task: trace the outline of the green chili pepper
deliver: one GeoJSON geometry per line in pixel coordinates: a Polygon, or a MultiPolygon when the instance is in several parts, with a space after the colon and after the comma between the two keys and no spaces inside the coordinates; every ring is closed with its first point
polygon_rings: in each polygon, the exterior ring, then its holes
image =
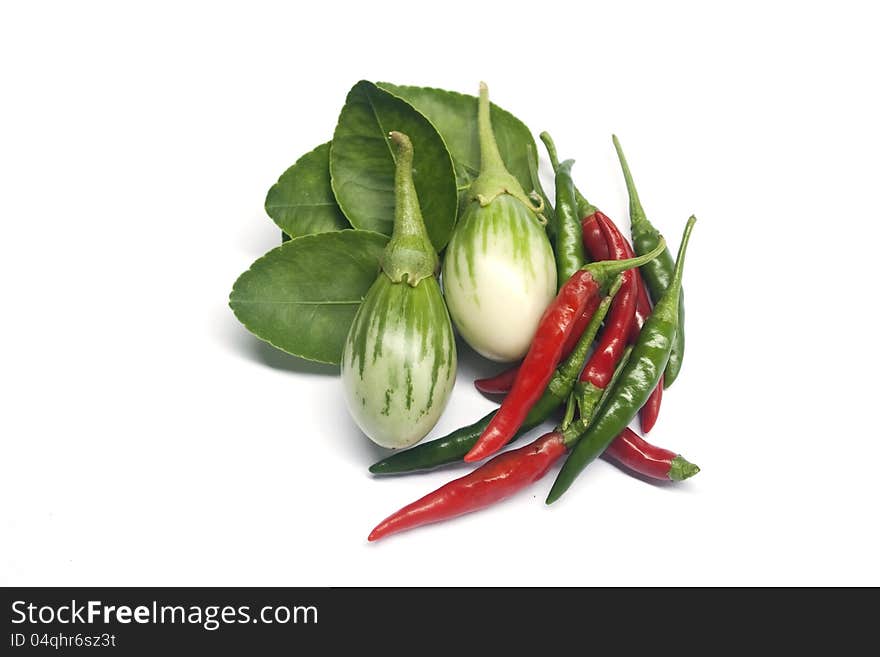
{"type": "MultiPolygon", "coordinates": [[[[618,276],[612,285],[607,296],[599,302],[592,317],[571,354],[556,370],[543,394],[531,409],[526,419],[511,441],[515,440],[542,423],[567,400],[574,386],[575,381],[585,361],[590,347],[607,312],[613,296],[618,292],[622,276],[618,276]]],[[[369,471],[374,474],[397,474],[434,468],[447,464],[461,461],[465,454],[469,452],[496,413],[495,409],[473,424],[458,429],[444,437],[417,445],[407,450],[398,452],[370,466],[369,471]]]]}
{"type": "MultiPolygon", "coordinates": [[[[648,253],[656,246],[660,238],[660,233],[648,220],[642,206],[626,159],[617,136],[612,136],[624,176],[629,197],[632,241],[636,254],[648,253]]],[[[664,253],[641,269],[642,276],[648,288],[652,301],[656,304],[671,284],[675,267],[671,254],[668,249],[664,253]]],[[[683,291],[679,292],[677,332],[673,338],[672,350],[664,374],[664,388],[670,387],[677,377],[681,369],[685,343],[684,326],[684,312],[683,291]]]]}
{"type": "Polygon", "coordinates": [[[556,232],[555,253],[557,268],[557,276],[558,288],[562,286],[574,273],[584,265],[585,261],[582,231],[571,171],[574,160],[566,160],[557,168],[555,177],[556,197],[556,232]]]}
{"type": "Polygon", "coordinates": [[[662,296],[646,321],[630,356],[611,392],[607,402],[587,429],[580,420],[572,423],[563,433],[563,441],[567,447],[574,446],[558,475],[545,502],[549,504],[556,500],[569,488],[581,471],[604,451],[627,426],[645,402],[658,382],[668,361],[677,327],[684,260],[691,231],[696,219],[692,216],[687,223],[681,243],[672,279],[666,293],[662,296]]]}

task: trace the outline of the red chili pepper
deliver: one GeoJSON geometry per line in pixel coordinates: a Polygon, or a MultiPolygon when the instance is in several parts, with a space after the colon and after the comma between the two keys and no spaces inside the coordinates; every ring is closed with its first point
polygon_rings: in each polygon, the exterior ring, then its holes
{"type": "Polygon", "coordinates": [[[597,220],[600,215],[604,216],[598,209],[592,213],[584,217],[581,221],[584,247],[589,255],[591,260],[595,261],[612,259],[605,237],[597,220]]]}
{"type": "MultiPolygon", "coordinates": [[[[612,302],[597,346],[580,375],[580,381],[591,383],[600,389],[605,389],[611,378],[629,339],[636,309],[637,292],[635,275],[638,270],[630,269],[622,274],[622,283],[619,291],[612,302]]],[[[619,233],[608,227],[611,222],[605,215],[598,212],[594,215],[604,237],[611,260],[626,260],[626,239],[619,233]]]]}
{"type": "MultiPolygon", "coordinates": [[[[603,224],[615,234],[615,239],[621,240],[625,249],[625,258],[631,258],[635,255],[631,245],[610,218],[598,209],[582,219],[583,236],[584,246],[591,260],[614,259],[613,250],[609,245],[603,229],[603,224]]],[[[632,342],[636,339],[645,319],[650,315],[652,307],[648,293],[640,273],[636,270],[637,286],[636,315],[633,324],[632,342]]]]}
{"type": "Polygon", "coordinates": [[[543,393],[561,356],[563,346],[573,331],[577,320],[581,318],[590,298],[595,295],[617,275],[649,262],[664,251],[658,247],[651,252],[633,259],[621,260],[609,260],[591,263],[576,271],[563,285],[542,316],[532,342],[520,368],[510,392],[478,440],[463,459],[469,463],[491,455],[508,442],[520,427],[532,406],[543,393]]]}
{"type": "Polygon", "coordinates": [[[654,426],[658,417],[663,393],[664,378],[662,374],[657,386],[652,392],[648,399],[639,411],[640,425],[643,433],[648,433],[654,426]]]}
{"type": "MultiPolygon", "coordinates": [[[[647,287],[645,284],[640,271],[637,270],[635,274],[637,294],[636,309],[630,338],[630,342],[634,344],[645,321],[652,311],[652,305],[647,287]]],[[[607,225],[609,230],[620,236],[625,247],[625,257],[629,258],[635,255],[634,251],[630,243],[623,235],[611,219],[603,215],[604,219],[603,225],[607,225]]]]}
{"type": "MultiPolygon", "coordinates": [[[[636,268],[633,272],[637,294],[635,310],[629,341],[634,343],[646,319],[651,313],[652,307],[648,291],[640,273],[636,268]]],[[[608,252],[608,245],[612,242],[621,244],[624,249],[624,257],[631,258],[635,255],[632,246],[611,219],[598,210],[594,214],[587,217],[583,220],[582,226],[586,226],[588,222],[600,226],[604,235],[608,233],[611,237],[606,244],[605,254],[608,252]]],[[[644,406],[639,411],[640,422],[643,433],[648,433],[654,426],[658,417],[662,398],[663,386],[662,378],[644,406]]],[[[585,247],[591,258],[595,259],[601,253],[593,236],[588,240],[585,227],[584,240],[585,247]],[[593,248],[597,248],[596,254],[593,253],[593,248]]],[[[614,301],[621,297],[620,292],[614,301]]]]}
{"type": "MultiPolygon", "coordinates": [[[[474,386],[481,392],[485,394],[505,394],[509,392],[516,378],[520,365],[516,365],[492,377],[474,380],[474,386]]],[[[584,330],[592,318],[601,300],[599,294],[589,298],[587,306],[582,315],[577,319],[574,327],[563,347],[561,359],[567,358],[572,352],[584,330]]]]}
{"type": "Polygon", "coordinates": [[[636,472],[655,479],[679,481],[699,473],[699,467],[687,461],[679,455],[666,449],[650,444],[627,427],[611,444],[606,450],[603,455],[619,463],[636,472]]]}
{"type": "Polygon", "coordinates": [[[494,376],[475,380],[474,385],[477,390],[485,394],[506,394],[511,388],[519,370],[520,365],[516,365],[494,376]]]}
{"type": "Polygon", "coordinates": [[[526,446],[504,452],[463,477],[454,480],[394,513],[376,526],[368,536],[370,542],[391,534],[426,524],[451,518],[483,508],[508,497],[542,477],[554,462],[566,452],[560,433],[550,432],[526,446]]]}

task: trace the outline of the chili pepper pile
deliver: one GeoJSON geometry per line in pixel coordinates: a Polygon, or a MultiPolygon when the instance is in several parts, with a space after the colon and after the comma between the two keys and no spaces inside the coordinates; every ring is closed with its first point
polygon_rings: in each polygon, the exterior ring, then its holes
{"type": "Polygon", "coordinates": [[[587,201],[574,184],[572,174],[573,159],[560,163],[551,137],[541,133],[555,176],[555,207],[547,208],[558,273],[558,292],[542,316],[529,348],[520,364],[490,378],[475,381],[476,388],[485,394],[505,395],[499,408],[477,421],[443,437],[391,455],[369,467],[372,474],[387,475],[434,469],[450,463],[487,461],[469,473],[446,484],[387,517],[373,529],[367,540],[373,541],[401,531],[478,510],[506,498],[543,477],[557,461],[563,461],[546,501],[549,505],[565,494],[588,464],[601,455],[642,476],[659,480],[680,481],[699,473],[699,468],[672,450],[650,444],[629,426],[638,414],[643,435],[657,425],[664,388],[671,386],[681,371],[684,348],[684,312],[682,284],[685,256],[695,217],[687,220],[675,260],[658,230],[647,220],[619,140],[613,137],[629,197],[631,243],[609,217],[587,201]],[[556,427],[525,446],[498,453],[505,446],[565,409],[556,427]]]}

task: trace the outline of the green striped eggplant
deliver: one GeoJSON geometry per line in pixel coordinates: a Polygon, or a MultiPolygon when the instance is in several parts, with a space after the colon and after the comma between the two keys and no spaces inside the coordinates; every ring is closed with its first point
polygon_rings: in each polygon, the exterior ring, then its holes
{"type": "Polygon", "coordinates": [[[481,172],[466,193],[465,204],[444,256],[442,279],[445,298],[454,324],[465,341],[481,355],[499,362],[515,361],[525,355],[543,313],[557,293],[555,257],[543,226],[544,220],[516,179],[507,170],[499,153],[491,125],[487,86],[481,82],[478,108],[481,172]]]}
{"type": "Polygon", "coordinates": [[[346,401],[350,414],[364,433],[377,444],[390,449],[412,446],[431,431],[446,406],[455,381],[457,356],[451,320],[436,277],[439,261],[424,225],[412,177],[412,143],[403,133],[391,132],[388,136],[396,149],[394,230],[381,259],[381,270],[357,311],[346,340],[341,363],[341,371],[346,401]]]}

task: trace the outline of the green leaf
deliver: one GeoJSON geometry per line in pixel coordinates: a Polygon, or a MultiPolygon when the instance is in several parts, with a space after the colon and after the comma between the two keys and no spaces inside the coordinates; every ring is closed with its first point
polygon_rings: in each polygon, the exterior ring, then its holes
{"type": "MultiPolygon", "coordinates": [[[[477,121],[477,97],[435,88],[399,85],[381,82],[378,86],[411,104],[431,122],[441,134],[454,161],[457,184],[460,191],[467,188],[480,172],[480,154],[477,121]]],[[[517,179],[527,192],[533,189],[529,168],[529,158],[537,165],[537,150],[531,132],[526,125],[510,113],[496,105],[491,104],[491,120],[499,150],[507,168],[517,179]]]]}
{"type": "Polygon", "coordinates": [[[269,190],[265,202],[265,211],[287,235],[294,237],[321,232],[342,230],[351,227],[334,198],[330,183],[329,162],[330,142],[326,142],[304,155],[293,165],[287,169],[269,190]]]}
{"type": "Polygon", "coordinates": [[[305,359],[332,364],[340,362],[345,339],[357,309],[367,291],[379,273],[379,259],[389,238],[373,232],[350,229],[303,236],[290,240],[266,253],[236,280],[228,302],[236,316],[246,328],[259,338],[282,350],[305,359]]]}
{"type": "Polygon", "coordinates": [[[353,227],[390,235],[393,227],[395,202],[394,193],[394,154],[387,134],[393,130],[407,134],[414,145],[413,177],[426,227],[434,248],[439,252],[444,248],[450,237],[456,220],[457,206],[456,180],[451,158],[440,135],[427,119],[406,102],[366,81],[360,81],[350,91],[340,115],[330,150],[330,167],[332,187],[337,201],[353,227]]]}

